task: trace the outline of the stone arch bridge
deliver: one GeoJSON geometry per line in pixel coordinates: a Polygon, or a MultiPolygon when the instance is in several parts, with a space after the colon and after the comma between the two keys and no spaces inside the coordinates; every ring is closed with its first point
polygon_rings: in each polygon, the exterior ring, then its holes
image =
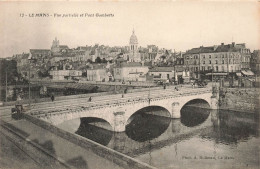
{"type": "MultiPolygon", "coordinates": [[[[212,90],[208,88],[204,88],[200,89],[196,89],[192,89],[187,91],[183,91],[176,93],[160,94],[165,90],[161,89],[162,92],[157,91],[158,95],[152,95],[149,97],[137,97],[134,96],[129,98],[125,97],[126,98],[111,99],[111,101],[105,102],[106,101],[95,104],[88,105],[87,100],[84,106],[80,105],[72,107],[70,106],[66,108],[62,107],[53,111],[47,111],[34,109],[29,112],[30,114],[50,123],[54,125],[57,125],[66,121],[78,118],[90,117],[99,118],[104,120],[108,122],[111,126],[113,131],[117,132],[121,132],[125,131],[128,119],[136,112],[141,109],[151,106],[158,106],[166,109],[169,113],[171,118],[180,118],[180,112],[183,106],[190,101],[196,99],[200,99],[204,100],[209,103],[211,109],[218,109],[218,97],[212,97],[212,90]]],[[[139,94],[136,92],[136,96],[139,94]]]]}

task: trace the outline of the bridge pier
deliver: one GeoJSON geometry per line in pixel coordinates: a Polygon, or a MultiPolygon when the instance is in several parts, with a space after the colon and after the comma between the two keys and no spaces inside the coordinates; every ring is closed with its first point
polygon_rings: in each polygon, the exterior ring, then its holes
{"type": "Polygon", "coordinates": [[[174,102],[173,101],[172,106],[171,118],[180,118],[181,116],[180,112],[181,108],[180,103],[178,102],[174,102]]]}
{"type": "Polygon", "coordinates": [[[124,132],[125,130],[126,125],[125,112],[123,111],[118,111],[113,113],[114,115],[114,123],[112,127],[115,132],[124,132]]]}
{"type": "Polygon", "coordinates": [[[218,105],[219,100],[218,97],[211,97],[211,104],[210,102],[211,106],[210,104],[212,110],[213,108],[215,110],[219,108],[218,105]]]}

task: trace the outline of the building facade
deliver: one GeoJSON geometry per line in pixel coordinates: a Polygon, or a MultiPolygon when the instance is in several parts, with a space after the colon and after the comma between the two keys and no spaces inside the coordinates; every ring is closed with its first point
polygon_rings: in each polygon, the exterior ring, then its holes
{"type": "Polygon", "coordinates": [[[49,72],[52,77],[53,80],[69,80],[75,78],[80,78],[82,75],[82,71],[78,70],[52,70],[49,72]]]}
{"type": "Polygon", "coordinates": [[[244,47],[246,50],[241,49],[241,45],[243,48],[243,45],[239,44],[236,45],[235,43],[225,45],[223,42],[221,45],[217,45],[208,47],[203,47],[203,46],[189,50],[184,54],[184,65],[185,69],[190,71],[193,78],[199,78],[199,74],[202,72],[224,72],[228,73],[235,72],[240,72],[242,68],[248,68],[249,66],[248,55],[248,50],[244,47]],[[246,52],[247,53],[242,53],[242,52],[246,52]]]}
{"type": "Polygon", "coordinates": [[[117,81],[139,81],[139,79],[144,79],[139,77],[143,76],[142,77],[147,74],[149,70],[148,66],[144,66],[144,64],[132,62],[126,63],[123,62],[116,66],[115,66],[113,71],[114,73],[114,79],[117,81]]]}

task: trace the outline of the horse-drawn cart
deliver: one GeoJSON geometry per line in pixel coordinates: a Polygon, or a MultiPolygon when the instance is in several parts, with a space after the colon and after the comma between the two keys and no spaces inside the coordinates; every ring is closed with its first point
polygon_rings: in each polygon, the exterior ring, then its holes
{"type": "Polygon", "coordinates": [[[11,114],[12,118],[17,120],[22,118],[23,111],[24,112],[25,112],[24,108],[22,104],[16,104],[14,108],[11,109],[11,114]]]}

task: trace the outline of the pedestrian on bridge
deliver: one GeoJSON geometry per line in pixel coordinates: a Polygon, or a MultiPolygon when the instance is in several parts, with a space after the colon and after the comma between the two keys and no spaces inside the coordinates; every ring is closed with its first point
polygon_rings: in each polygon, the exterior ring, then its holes
{"type": "Polygon", "coordinates": [[[51,95],[51,97],[52,103],[55,99],[54,95],[51,95]]]}

